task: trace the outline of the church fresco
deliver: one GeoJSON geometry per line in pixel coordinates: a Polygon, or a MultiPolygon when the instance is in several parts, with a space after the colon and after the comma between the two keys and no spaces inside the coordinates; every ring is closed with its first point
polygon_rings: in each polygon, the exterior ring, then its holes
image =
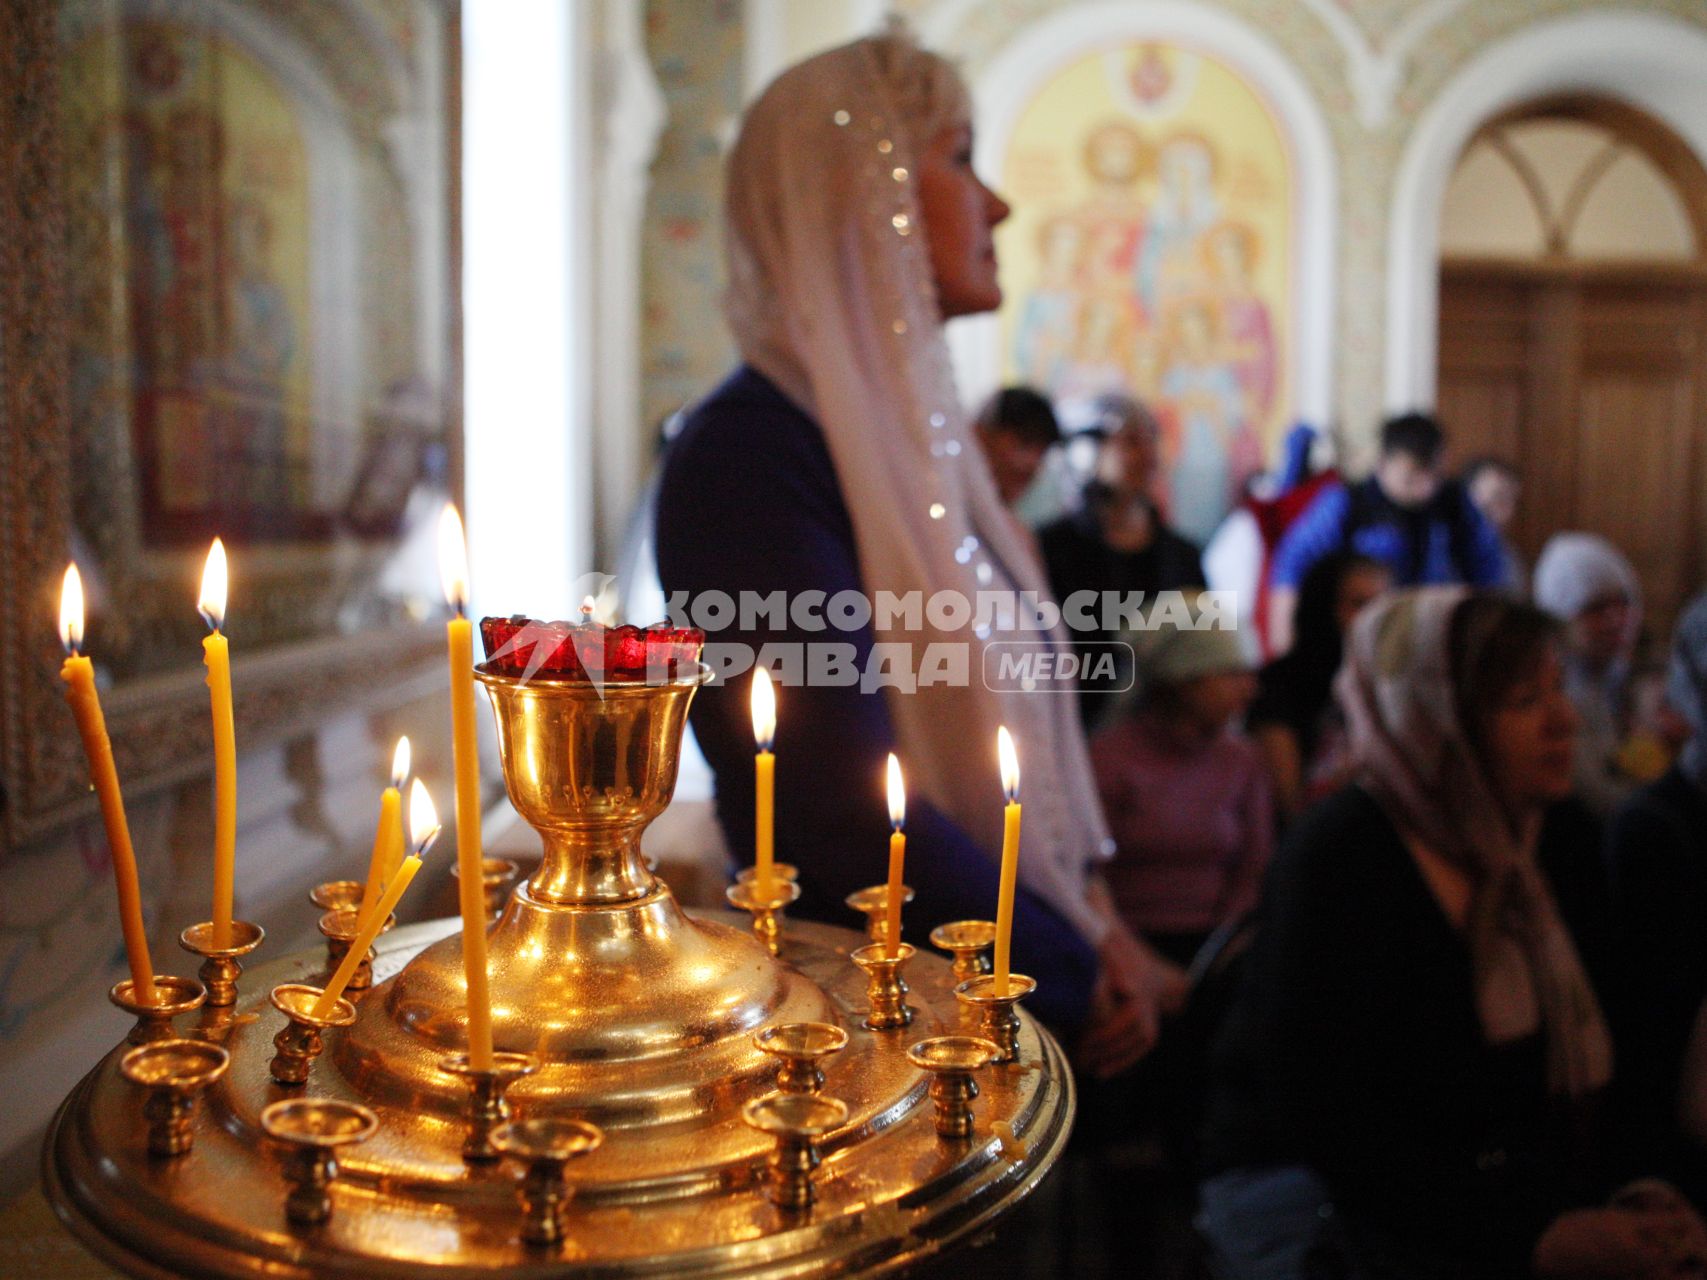
{"type": "Polygon", "coordinates": [[[1289,148],[1271,111],[1233,69],[1196,51],[1158,41],[1099,50],[1065,65],[1036,92],[1016,118],[998,181],[1016,212],[998,233],[1007,301],[1002,314],[1005,378],[1044,387],[1071,415],[1088,400],[1110,391],[1136,395],[1155,406],[1163,428],[1162,498],[1178,528],[1196,540],[1206,539],[1263,461],[1289,417],[1289,317],[1292,313],[1293,190],[1289,148]]]}

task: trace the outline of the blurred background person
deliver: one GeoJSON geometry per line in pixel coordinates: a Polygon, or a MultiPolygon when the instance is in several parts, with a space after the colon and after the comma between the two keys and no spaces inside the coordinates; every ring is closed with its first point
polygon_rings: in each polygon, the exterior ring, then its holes
{"type": "Polygon", "coordinates": [[[1258,691],[1246,718],[1246,727],[1269,773],[1278,820],[1284,825],[1296,818],[1306,807],[1334,793],[1351,780],[1352,761],[1344,716],[1333,694],[1334,680],[1341,666],[1344,635],[1359,612],[1389,588],[1392,574],[1383,563],[1355,552],[1335,552],[1316,562],[1305,576],[1297,600],[1294,644],[1285,654],[1264,666],[1259,676],[1258,691]]]}
{"type": "Polygon", "coordinates": [[[1565,685],[1583,723],[1577,742],[1576,783],[1579,796],[1604,819],[1634,790],[1637,779],[1624,769],[1621,756],[1632,729],[1632,668],[1642,614],[1641,587],[1629,560],[1608,540],[1594,533],[1566,532],[1550,538],[1537,561],[1534,578],[1534,601],[1565,624],[1565,685]]]}
{"type": "MultiPolygon", "coordinates": [[[[1202,589],[1206,584],[1199,548],[1169,528],[1153,496],[1160,462],[1159,426],[1153,413],[1141,403],[1124,395],[1108,394],[1095,401],[1098,443],[1093,474],[1085,487],[1081,509],[1042,528],[1039,541],[1051,588],[1060,603],[1077,592],[1130,594],[1142,592],[1148,605],[1157,592],[1202,589]]],[[[1115,680],[1081,688],[1081,706],[1087,728],[1096,728],[1114,692],[1133,684],[1130,653],[1118,649],[1115,680]]],[[[1100,650],[1116,637],[1113,625],[1074,631],[1074,643],[1085,656],[1100,650]]],[[[1109,621],[1098,605],[1094,618],[1099,624],[1109,621]]]]}
{"type": "Polygon", "coordinates": [[[1063,439],[1061,429],[1049,399],[1028,386],[1010,386],[990,396],[973,416],[973,426],[1003,504],[1015,509],[1034,484],[1049,451],[1063,439]]]}
{"type": "Polygon", "coordinates": [[[1506,460],[1489,455],[1482,455],[1465,464],[1459,475],[1459,481],[1470,500],[1486,519],[1499,537],[1507,568],[1507,586],[1520,595],[1528,591],[1528,569],[1511,541],[1511,533],[1523,489],[1522,476],[1517,467],[1506,460]]]}
{"type": "Polygon", "coordinates": [[[1378,459],[1371,474],[1355,484],[1327,486],[1283,536],[1272,559],[1268,608],[1273,653],[1284,653],[1293,639],[1293,614],[1303,579],[1317,560],[1339,551],[1355,551],[1386,564],[1397,587],[1440,584],[1499,587],[1509,580],[1499,534],[1456,484],[1444,478],[1445,434],[1437,420],[1424,414],[1411,413],[1389,419],[1382,426],[1378,459]]]}

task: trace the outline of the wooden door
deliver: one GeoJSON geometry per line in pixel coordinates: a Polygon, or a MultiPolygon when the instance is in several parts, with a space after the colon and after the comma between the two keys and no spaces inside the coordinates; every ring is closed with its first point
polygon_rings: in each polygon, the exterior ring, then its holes
{"type": "Polygon", "coordinates": [[[1651,635],[1664,638],[1681,606],[1706,584],[1707,528],[1703,519],[1703,438],[1707,431],[1707,281],[1698,272],[1464,263],[1442,269],[1439,410],[1459,458],[1485,452],[1514,461],[1525,474],[1525,490],[1513,540],[1530,564],[1552,532],[1575,528],[1601,533],[1627,553],[1644,583],[1651,635]]]}

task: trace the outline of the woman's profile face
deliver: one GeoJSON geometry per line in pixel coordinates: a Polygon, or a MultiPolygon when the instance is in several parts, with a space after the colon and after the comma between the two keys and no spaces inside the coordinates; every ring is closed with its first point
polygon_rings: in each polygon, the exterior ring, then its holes
{"type": "Polygon", "coordinates": [[[1572,759],[1579,718],[1565,690],[1562,665],[1555,647],[1549,644],[1536,670],[1510,686],[1497,705],[1486,710],[1485,748],[1490,775],[1496,791],[1510,808],[1517,809],[1548,804],[1569,795],[1573,786],[1572,759]]]}
{"type": "Polygon", "coordinates": [[[1009,206],[980,180],[972,167],[972,131],[968,124],[947,127],[925,141],[918,155],[917,193],[929,257],[943,320],[997,309],[1002,300],[991,230],[1008,216],[1009,206]]]}

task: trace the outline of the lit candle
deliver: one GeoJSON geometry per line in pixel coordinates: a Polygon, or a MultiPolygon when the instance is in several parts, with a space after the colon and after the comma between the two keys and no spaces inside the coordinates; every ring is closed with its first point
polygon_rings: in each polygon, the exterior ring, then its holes
{"type": "Polygon", "coordinates": [[[905,848],[904,822],[906,797],[901,769],[897,757],[891,752],[887,759],[887,794],[892,833],[890,838],[887,889],[887,958],[897,957],[901,938],[901,909],[903,893],[903,868],[905,848]]]}
{"type": "Polygon", "coordinates": [[[1021,806],[1019,802],[1019,765],[1013,741],[1006,727],[998,728],[997,742],[1002,786],[1007,801],[1004,812],[1004,831],[996,922],[994,987],[996,996],[1004,997],[1009,994],[1011,938],[1021,826],[1021,806]]]}
{"type": "Polygon", "coordinates": [[[440,569],[446,598],[456,614],[447,624],[451,690],[459,899],[463,928],[463,953],[467,998],[469,1061],[473,1071],[491,1070],[493,1059],[486,939],[487,922],[482,877],[481,818],[474,693],[472,627],[465,615],[467,600],[467,558],[462,523],[454,505],[447,503],[441,517],[439,536],[440,569]]]}
{"type": "Polygon", "coordinates": [[[772,749],[776,720],[775,694],[769,672],[762,667],[755,670],[751,695],[751,708],[756,744],[755,885],[760,899],[768,899],[773,892],[774,832],[774,779],[775,759],[772,749]]]}
{"type": "Polygon", "coordinates": [[[382,793],[380,815],[370,858],[369,872],[358,908],[357,919],[359,929],[385,886],[395,874],[402,860],[403,841],[401,826],[401,791],[410,769],[410,744],[406,735],[400,738],[395,749],[389,786],[382,793]]]}
{"type": "Polygon", "coordinates": [[[228,642],[221,632],[225,615],[228,589],[227,557],[221,539],[214,538],[205,565],[198,608],[211,631],[203,643],[210,700],[215,759],[214,867],[213,872],[212,944],[216,949],[230,946],[233,908],[236,819],[236,756],[228,642]]]}
{"type": "Polygon", "coordinates": [[[137,870],[113,755],[95,685],[92,662],[80,653],[84,626],[84,606],[80,575],[73,563],[64,574],[60,615],[60,633],[67,655],[60,672],[66,684],[66,697],[75,719],[87,759],[91,783],[98,796],[109,846],[118,895],[121,926],[136,999],[155,1004],[157,997],[143,921],[137,870]]]}
{"type": "Polygon", "coordinates": [[[359,966],[420,867],[422,858],[439,834],[440,828],[432,801],[423,783],[417,777],[413,784],[410,801],[410,835],[414,852],[405,859],[379,899],[374,910],[359,928],[347,954],[310,1010],[313,1017],[324,1018],[330,1014],[359,966]]]}

